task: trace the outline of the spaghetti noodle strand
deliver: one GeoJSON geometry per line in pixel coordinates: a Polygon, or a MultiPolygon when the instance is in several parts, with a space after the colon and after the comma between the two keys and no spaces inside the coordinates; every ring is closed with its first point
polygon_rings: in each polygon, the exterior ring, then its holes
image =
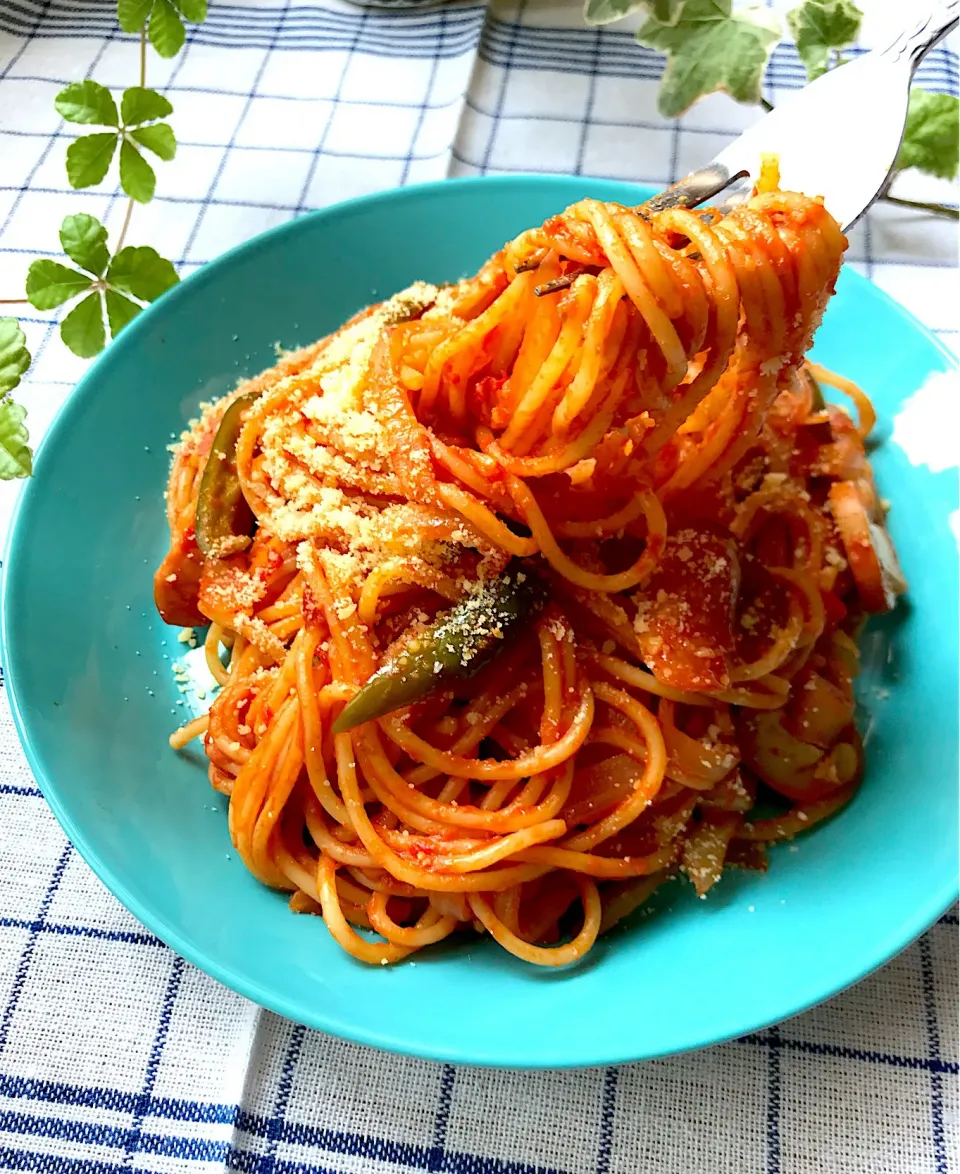
{"type": "Polygon", "coordinates": [[[843,809],[864,774],[853,692],[863,616],[889,608],[903,586],[864,446],[876,414],[857,385],[804,359],[839,272],[845,239],[820,200],[778,190],[770,165],[754,195],[731,214],[680,208],[656,212],[585,199],[505,245],[475,276],[442,288],[418,282],[206,407],[175,450],[166,500],[171,546],[154,579],[156,605],[169,623],[208,627],[202,651],[216,694],[210,709],[170,735],[176,751],[201,737],[212,787],[229,797],[228,828],[242,862],[262,883],[290,893],[290,910],[320,916],[337,945],[367,965],[391,965],[462,932],[480,932],[526,963],[557,968],[581,961],[604,932],[681,871],[704,894],[731,864],[766,868],[766,849],[843,809]],[[760,781],[791,805],[782,816],[751,817],[760,781]],[[821,385],[843,392],[856,407],[857,422],[818,395],[821,385]]]}

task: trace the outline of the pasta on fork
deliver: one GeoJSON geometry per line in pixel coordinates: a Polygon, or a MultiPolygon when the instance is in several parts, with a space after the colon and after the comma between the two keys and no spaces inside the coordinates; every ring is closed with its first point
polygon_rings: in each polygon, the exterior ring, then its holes
{"type": "Polygon", "coordinates": [[[229,797],[229,834],[247,868],[264,884],[290,892],[293,910],[320,914],[337,943],[361,961],[386,965],[464,929],[486,933],[525,962],[567,965],[679,871],[703,897],[728,867],[767,868],[767,845],[808,829],[850,801],[863,775],[863,749],[853,720],[858,634],[867,614],[889,610],[904,589],[864,446],[875,417],[863,392],[805,358],[834,287],[847,241],[820,200],[780,190],[768,171],[752,198],[730,214],[680,208],[655,212],[585,199],[507,244],[474,276],[443,288],[419,282],[205,407],[175,449],[166,501],[172,545],[155,577],[156,604],[168,624],[207,625],[206,658],[220,689],[208,713],[171,736],[174,748],[202,735],[212,786],[229,797]],[[850,398],[853,414],[823,400],[825,383],[850,398]],[[780,807],[761,818],[757,799],[780,807]]]}

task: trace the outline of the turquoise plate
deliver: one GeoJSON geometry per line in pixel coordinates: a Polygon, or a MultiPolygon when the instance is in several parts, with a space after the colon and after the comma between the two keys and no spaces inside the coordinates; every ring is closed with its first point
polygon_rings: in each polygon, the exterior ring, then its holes
{"type": "Polygon", "coordinates": [[[816,357],[861,382],[880,413],[876,468],[882,492],[894,501],[890,524],[912,589],[907,604],[866,634],[861,692],[868,749],[867,781],[849,810],[792,847],[774,851],[769,875],[728,875],[705,902],[679,883],[662,894],[653,911],[600,941],[584,965],[558,973],[532,968],[480,939],[429,950],[394,968],[367,968],[340,951],[318,919],[288,913],[285,899],[249,877],[230,844],[222,798],[210,791],[200,760],[169,751],[166,737],[183,713],[167,654],[183,650],[153,612],[150,578],[168,540],[162,502],[171,439],[198,407],[274,361],[276,344],[293,348],[332,330],[357,309],[420,278],[442,282],[474,271],[501,242],[586,195],[633,204],[645,196],[632,186],[584,179],[512,177],[439,183],[361,199],[287,223],[209,264],[140,316],[90,369],[47,433],[22,496],[6,557],[1,623],[11,703],[24,748],[43,793],[79,852],[123,904],[177,952],[262,1006],[330,1033],[398,1052],[464,1063],[527,1067],[582,1066],[650,1058],[707,1045],[780,1021],[855,982],[907,945],[955,899],[957,870],[957,553],[949,516],[957,509],[956,473],[915,465],[892,436],[895,419],[913,395],[907,425],[924,415],[936,430],[936,401],[956,363],[916,321],[860,276],[846,271],[817,340],[816,357]]]}

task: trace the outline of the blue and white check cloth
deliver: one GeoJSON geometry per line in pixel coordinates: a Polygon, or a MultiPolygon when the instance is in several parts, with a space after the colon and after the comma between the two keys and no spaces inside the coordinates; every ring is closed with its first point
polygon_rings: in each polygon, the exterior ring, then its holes
{"type": "MultiPolygon", "coordinates": [[[[698,1054],[617,1069],[535,1074],[472,1070],[387,1056],[294,1026],[232,994],[176,957],[121,909],[65,841],[32,780],[0,696],[0,1169],[71,1174],[237,1170],[258,1174],[821,1174],[958,1174],[957,917],[952,912],[881,972],[825,1006],[764,1033],[698,1054]]],[[[544,170],[666,183],[707,160],[757,115],[719,95],[701,102],[677,124],[657,115],[654,95],[663,60],[635,44],[627,26],[587,30],[577,0],[533,0],[493,8],[455,2],[439,9],[357,8],[335,0],[294,3],[218,2],[172,64],[150,57],[148,82],[170,93],[180,147],[175,162],[159,165],[158,197],[134,215],[130,242],[154,244],[186,273],[264,228],[345,197],[448,175],[544,170]]],[[[31,258],[56,254],[57,228],[66,211],[89,210],[116,231],[124,204],[111,186],[76,194],[65,187],[64,150],[72,132],[54,113],[53,96],[66,82],[87,77],[122,88],[136,77],[136,49],[105,0],[0,0],[0,295],[15,296],[31,258]]],[[[942,221],[887,206],[874,211],[852,235],[851,262],[957,347],[955,231],[942,221]]],[[[56,339],[55,319],[30,312],[24,321],[36,362],[23,392],[36,438],[84,368],[56,339]]],[[[767,70],[768,97],[801,85],[803,72],[792,46],[782,45],[767,70]]],[[[923,64],[920,80],[929,88],[957,93],[957,55],[940,47],[923,64]]],[[[889,2],[869,5],[864,41],[880,36],[904,8],[889,2]]],[[[956,202],[951,186],[905,176],[901,195],[956,202]]],[[[13,491],[0,492],[0,529],[5,529],[13,491]]]]}

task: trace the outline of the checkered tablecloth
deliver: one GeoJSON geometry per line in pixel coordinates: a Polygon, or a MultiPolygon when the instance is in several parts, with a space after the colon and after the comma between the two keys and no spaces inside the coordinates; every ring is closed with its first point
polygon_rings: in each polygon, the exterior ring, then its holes
{"type": "MultiPolygon", "coordinates": [[[[397,1174],[410,1171],[498,1174],[940,1174],[957,1172],[957,917],[951,913],[880,973],[825,1006],[764,1033],[693,1055],[616,1069],[534,1074],[472,1070],[387,1056],[291,1025],[232,994],[176,957],[121,909],[67,844],[29,774],[0,695],[0,1168],[74,1174],[235,1169],[263,1174],[397,1174]]],[[[148,81],[170,94],[180,146],[175,162],[159,165],[158,198],[134,214],[130,242],[154,244],[186,274],[240,240],[310,209],[365,192],[444,176],[540,170],[634,179],[662,185],[708,159],[756,114],[719,95],[703,101],[676,124],[661,120],[654,100],[662,59],[635,44],[627,27],[586,30],[575,0],[380,11],[328,0],[299,3],[215,3],[172,64],[151,56],[148,81]]],[[[64,182],[64,150],[72,132],[54,113],[53,96],[67,81],[90,77],[119,88],[135,81],[136,50],[103,0],[0,0],[0,297],[16,296],[29,260],[56,253],[58,223],[67,211],[89,210],[116,231],[124,204],[112,187],[71,193],[64,182]]],[[[931,217],[885,206],[874,211],[853,234],[849,259],[957,347],[955,229],[931,217]]],[[[36,363],[22,392],[36,438],[84,368],[57,340],[55,315],[24,318],[36,363]]],[[[780,45],[767,72],[768,97],[801,85],[803,73],[792,45],[780,45]]],[[[927,87],[957,93],[957,56],[941,47],[924,64],[920,78],[927,87]]],[[[907,6],[864,2],[868,43],[907,6]]],[[[910,176],[901,182],[905,197],[956,200],[952,187],[910,176]]],[[[15,487],[0,490],[0,531],[4,530],[15,487]]]]}

